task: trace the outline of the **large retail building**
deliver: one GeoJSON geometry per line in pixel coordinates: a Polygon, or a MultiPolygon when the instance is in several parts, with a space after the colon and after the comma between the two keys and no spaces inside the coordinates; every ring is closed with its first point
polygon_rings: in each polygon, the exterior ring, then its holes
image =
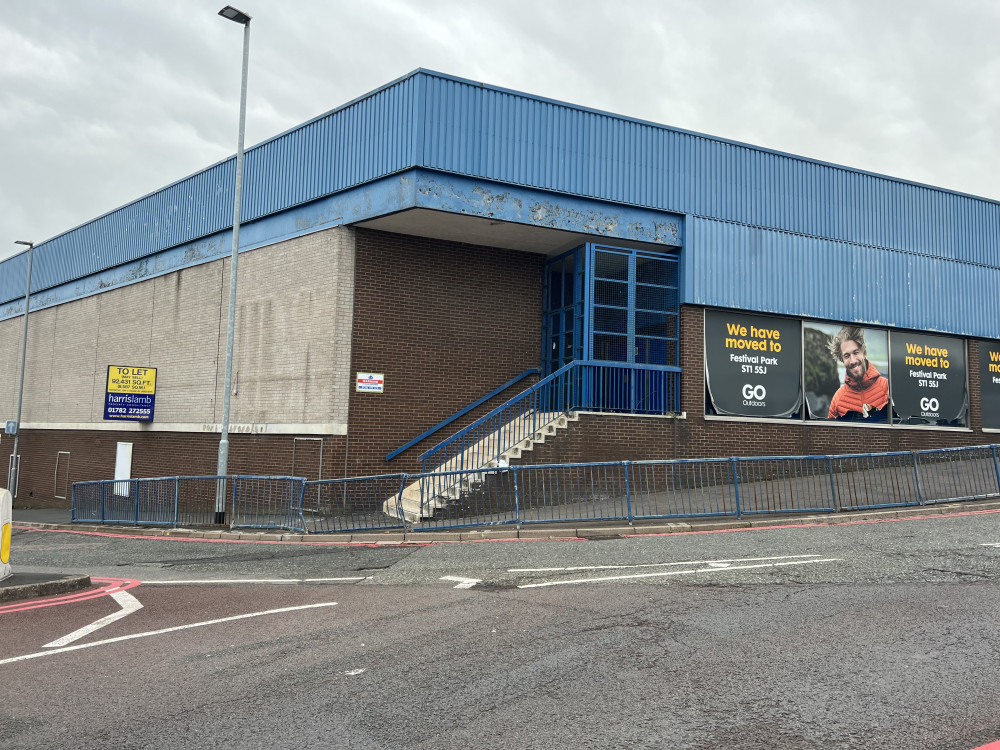
{"type": "MultiPolygon", "coordinates": [[[[1000,203],[420,70],[246,151],[232,389],[230,472],[322,478],[419,471],[422,454],[504,402],[533,387],[536,412],[577,411],[580,417],[531,451],[504,457],[534,463],[743,455],[791,455],[900,450],[994,442],[1000,420],[1000,203]]],[[[66,505],[72,482],[115,477],[116,467],[135,477],[215,474],[221,417],[235,167],[233,157],[35,247],[16,504],[66,505]]],[[[27,254],[0,262],[0,418],[15,415],[27,254]]],[[[0,459],[6,465],[14,439],[0,438],[0,459]]]]}

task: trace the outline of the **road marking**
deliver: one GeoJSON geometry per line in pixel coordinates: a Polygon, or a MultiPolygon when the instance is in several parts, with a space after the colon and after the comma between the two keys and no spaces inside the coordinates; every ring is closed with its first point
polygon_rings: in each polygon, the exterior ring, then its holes
{"type": "Polygon", "coordinates": [[[663,563],[655,563],[624,565],[605,565],[562,567],[534,568],[513,568],[506,571],[511,573],[528,572],[560,572],[590,570],[630,569],[688,565],[728,565],[732,563],[761,562],[781,560],[792,560],[822,557],[816,553],[806,555],[791,555],[750,558],[711,560],[698,560],[663,563]]]}
{"type": "Polygon", "coordinates": [[[102,597],[118,591],[122,591],[139,586],[142,582],[137,580],[91,577],[92,583],[102,583],[101,588],[94,590],[86,590],[63,596],[21,602],[0,606],[0,614],[23,611],[33,609],[83,601],[102,597]]]}
{"type": "Polygon", "coordinates": [[[178,631],[270,615],[302,610],[336,606],[337,602],[321,603],[288,607],[233,616],[162,629],[153,631],[149,631],[112,638],[85,644],[72,645],[51,650],[0,660],[0,665],[39,658],[60,653],[90,648],[135,639],[165,634],[178,631]]]}
{"type": "Polygon", "coordinates": [[[682,575],[696,573],[716,573],[726,571],[742,570],[819,563],[824,563],[840,561],[839,559],[811,559],[737,566],[733,565],[722,567],[708,567],[691,570],[668,571],[593,578],[555,581],[519,585],[518,588],[530,588],[587,583],[594,583],[623,580],[682,575]]]}
{"type": "Polygon", "coordinates": [[[994,547],[1000,547],[1000,543],[982,543],[981,546],[994,547]]]}
{"type": "Polygon", "coordinates": [[[143,581],[143,585],[193,585],[216,584],[277,584],[275,585],[310,583],[345,582],[366,580],[367,576],[357,577],[319,578],[299,579],[211,579],[189,580],[157,580],[143,581]]]}
{"type": "Polygon", "coordinates": [[[120,611],[99,619],[92,623],[50,643],[44,645],[43,648],[53,648],[65,646],[128,615],[144,607],[134,596],[125,591],[117,591],[110,594],[121,607],[120,611]]]}
{"type": "Polygon", "coordinates": [[[458,585],[454,586],[455,589],[469,589],[480,583],[482,579],[477,579],[454,576],[443,576],[439,580],[458,582],[458,585]]]}
{"type": "Polygon", "coordinates": [[[358,669],[348,670],[343,673],[347,676],[353,676],[360,675],[368,670],[365,668],[360,668],[358,669]]]}

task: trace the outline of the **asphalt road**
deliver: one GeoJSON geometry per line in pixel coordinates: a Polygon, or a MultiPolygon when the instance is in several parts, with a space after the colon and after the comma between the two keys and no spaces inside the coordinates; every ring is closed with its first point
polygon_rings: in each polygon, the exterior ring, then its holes
{"type": "Polygon", "coordinates": [[[596,541],[506,541],[403,547],[241,543],[116,537],[41,531],[16,531],[13,542],[15,570],[77,572],[124,581],[117,593],[51,606],[0,612],[0,735],[16,748],[106,747],[146,748],[271,746],[361,748],[876,748],[968,750],[1000,739],[1000,545],[1000,512],[882,523],[761,529],[596,541]],[[118,618],[69,642],[64,639],[107,618],[118,618]]]}

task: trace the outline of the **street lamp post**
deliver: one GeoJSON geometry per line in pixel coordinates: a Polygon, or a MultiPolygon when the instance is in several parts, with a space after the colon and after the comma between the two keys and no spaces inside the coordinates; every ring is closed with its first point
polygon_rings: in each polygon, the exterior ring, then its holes
{"type": "Polygon", "coordinates": [[[238,256],[244,152],[244,145],[250,30],[251,17],[235,8],[228,5],[219,11],[219,15],[244,26],[243,58],[236,166],[234,209],[226,352],[221,431],[218,455],[217,473],[218,477],[215,510],[215,523],[225,523],[226,477],[228,469],[230,402],[236,306],[238,256]]]}
{"type": "Polygon", "coordinates": [[[15,241],[15,244],[27,246],[27,274],[21,358],[20,363],[20,373],[18,391],[18,401],[16,419],[14,429],[14,438],[13,451],[10,459],[7,488],[13,496],[17,497],[17,492],[19,468],[18,447],[20,429],[26,354],[31,276],[34,243],[26,241],[15,241]]]}

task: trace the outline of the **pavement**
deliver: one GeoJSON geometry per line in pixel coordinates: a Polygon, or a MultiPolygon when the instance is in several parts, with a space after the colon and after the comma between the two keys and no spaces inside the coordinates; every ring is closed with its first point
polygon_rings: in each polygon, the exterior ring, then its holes
{"type": "MultiPolygon", "coordinates": [[[[311,534],[231,530],[221,528],[203,529],[100,525],[71,522],[69,508],[13,509],[14,529],[45,529],[136,536],[219,539],[232,541],[274,543],[320,543],[408,545],[506,539],[604,539],[636,536],[772,527],[875,522],[893,519],[1000,510],[1000,498],[885,509],[818,514],[787,513],[748,518],[693,518],[671,522],[656,519],[637,520],[633,523],[600,521],[540,524],[520,527],[500,526],[446,530],[399,530],[311,534]]],[[[65,593],[90,587],[90,576],[83,574],[18,574],[15,566],[13,575],[0,582],[0,603],[65,593]]]]}

